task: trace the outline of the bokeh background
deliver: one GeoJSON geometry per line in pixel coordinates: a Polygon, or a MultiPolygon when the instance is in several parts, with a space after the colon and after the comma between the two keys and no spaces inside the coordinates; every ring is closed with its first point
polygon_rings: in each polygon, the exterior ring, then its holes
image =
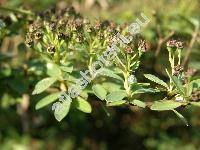
{"type": "MultiPolygon", "coordinates": [[[[36,82],[44,77],[44,64],[39,59],[31,59],[31,56],[35,54],[24,46],[24,39],[29,21],[29,16],[19,12],[18,9],[28,10],[29,12],[39,13],[46,9],[54,7],[58,9],[67,6],[72,6],[85,17],[91,20],[99,19],[106,20],[112,20],[120,24],[126,23],[131,24],[142,12],[150,18],[150,22],[141,32],[142,36],[149,42],[151,47],[149,52],[142,58],[142,66],[138,73],[141,81],[145,81],[141,74],[149,72],[165,78],[164,71],[164,66],[169,64],[167,61],[166,40],[173,38],[179,39],[185,42],[185,48],[183,54],[183,61],[186,68],[191,67],[200,70],[200,64],[200,0],[106,0],[68,0],[64,1],[44,0],[0,0],[0,19],[5,20],[6,31],[1,33],[0,38],[0,150],[27,150],[31,149],[36,150],[44,149],[51,150],[77,150],[141,150],[145,149],[160,150],[200,150],[200,109],[189,107],[179,110],[189,122],[190,126],[185,126],[171,111],[161,112],[156,112],[145,109],[136,108],[132,106],[128,107],[120,107],[108,108],[109,116],[106,113],[97,100],[91,96],[89,100],[93,108],[92,114],[85,114],[75,110],[71,110],[68,116],[62,122],[58,123],[54,118],[50,106],[44,109],[36,111],[35,106],[39,96],[32,96],[31,93],[36,82]]],[[[155,97],[151,96],[147,98],[144,94],[143,98],[153,102],[155,97]]],[[[196,77],[200,76],[198,71],[196,77]]]]}

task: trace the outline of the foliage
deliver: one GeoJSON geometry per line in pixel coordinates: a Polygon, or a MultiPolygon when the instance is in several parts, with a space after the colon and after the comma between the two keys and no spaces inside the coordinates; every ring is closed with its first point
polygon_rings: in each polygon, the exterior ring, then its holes
{"type": "Polygon", "coordinates": [[[73,7],[68,7],[63,10],[64,3],[59,1],[18,1],[4,1],[0,9],[0,108],[1,129],[0,134],[0,149],[29,149],[29,147],[36,149],[130,149],[172,149],[199,149],[199,88],[200,84],[199,79],[199,18],[198,0],[175,1],[124,1],[108,1],[107,6],[99,0],[87,7],[87,1],[66,1],[73,4],[80,14],[75,11],[73,7]],[[97,75],[92,72],[92,64],[98,60],[113,42],[113,38],[118,31],[124,37],[130,36],[127,28],[139,15],[142,10],[150,19],[150,23],[131,41],[125,45],[121,43],[117,44],[119,51],[114,61],[110,61],[97,75]],[[87,76],[93,77],[91,81],[82,91],[77,98],[64,100],[58,98],[64,92],[68,93],[70,87],[80,81],[81,76],[80,71],[84,72],[88,70],[87,76]],[[44,11],[44,7],[48,8],[56,3],[57,8],[44,11]],[[58,124],[53,118],[53,114],[59,122],[58,124]],[[181,121],[186,125],[191,127],[185,127],[181,121]],[[114,139],[110,136],[117,137],[114,139]],[[180,122],[176,117],[180,118],[180,122]]]}

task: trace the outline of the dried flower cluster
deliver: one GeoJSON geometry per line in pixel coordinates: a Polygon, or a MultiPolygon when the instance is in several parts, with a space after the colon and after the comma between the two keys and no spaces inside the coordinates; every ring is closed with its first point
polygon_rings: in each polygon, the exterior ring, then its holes
{"type": "Polygon", "coordinates": [[[183,42],[175,40],[171,40],[169,41],[168,41],[166,45],[168,46],[166,47],[172,48],[183,49],[184,47],[184,46],[183,42]]]}
{"type": "MultiPolygon", "coordinates": [[[[104,21],[96,20],[93,24],[87,19],[83,18],[80,14],[76,13],[73,7],[70,7],[63,10],[48,10],[43,13],[41,13],[39,18],[30,25],[26,38],[25,42],[28,47],[32,47],[37,50],[44,53],[46,52],[50,55],[54,57],[54,58],[59,56],[60,61],[66,55],[65,53],[66,49],[69,52],[75,50],[75,46],[79,45],[79,47],[83,47],[87,49],[92,47],[92,48],[101,50],[105,50],[107,47],[112,45],[113,39],[117,32],[122,32],[127,26],[122,25],[121,27],[112,21],[104,21]]],[[[127,44],[123,51],[129,54],[133,53],[134,49],[138,50],[142,52],[147,52],[148,46],[144,40],[141,40],[139,44],[138,43],[138,48],[136,48],[133,40],[127,44]]]]}

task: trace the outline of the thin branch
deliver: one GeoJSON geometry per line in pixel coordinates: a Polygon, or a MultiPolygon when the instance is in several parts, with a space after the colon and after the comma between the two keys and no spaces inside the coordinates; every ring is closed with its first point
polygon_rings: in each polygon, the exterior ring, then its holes
{"type": "Polygon", "coordinates": [[[182,64],[183,67],[186,65],[189,59],[190,53],[191,55],[192,48],[197,38],[199,30],[199,27],[196,27],[196,28],[192,35],[192,38],[187,49],[186,48],[186,53],[183,61],[182,64]]]}
{"type": "Polygon", "coordinates": [[[174,35],[175,32],[173,31],[171,31],[168,35],[163,38],[159,32],[158,31],[159,37],[158,44],[156,50],[155,56],[157,57],[159,55],[161,48],[162,44],[166,42],[170,37],[174,35]]]}
{"type": "Polygon", "coordinates": [[[33,15],[31,16],[35,15],[31,12],[26,10],[19,9],[9,8],[0,6],[0,10],[4,11],[13,12],[26,15],[33,15]]]}

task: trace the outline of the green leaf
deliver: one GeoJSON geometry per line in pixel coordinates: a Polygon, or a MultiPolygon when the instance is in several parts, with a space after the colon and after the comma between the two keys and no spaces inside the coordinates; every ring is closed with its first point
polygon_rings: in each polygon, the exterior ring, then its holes
{"type": "Polygon", "coordinates": [[[107,92],[106,91],[103,86],[99,85],[101,84],[97,84],[92,87],[92,88],[94,92],[94,93],[99,99],[104,100],[106,97],[107,92]]]}
{"type": "Polygon", "coordinates": [[[91,113],[92,111],[92,109],[90,103],[89,103],[84,99],[80,97],[78,97],[77,100],[74,101],[75,105],[76,108],[81,111],[87,113],[91,113]]]}
{"type": "Polygon", "coordinates": [[[109,82],[105,82],[101,85],[109,92],[117,91],[121,89],[121,85],[115,83],[109,82]]]}
{"type": "Polygon", "coordinates": [[[102,69],[101,70],[99,74],[107,76],[113,78],[117,79],[121,81],[123,81],[123,80],[119,75],[115,74],[115,72],[111,70],[104,68],[102,69]]]}
{"type": "Polygon", "coordinates": [[[155,101],[150,108],[152,110],[160,111],[171,110],[176,108],[182,105],[182,103],[177,102],[169,100],[164,100],[162,101],[155,101]]]}
{"type": "Polygon", "coordinates": [[[108,102],[118,101],[121,100],[125,97],[127,96],[126,91],[122,90],[118,91],[111,92],[108,96],[107,94],[106,99],[108,102]]]}
{"type": "Polygon", "coordinates": [[[124,100],[119,100],[117,101],[109,102],[108,101],[107,106],[119,106],[125,104],[126,101],[124,100]]]}
{"type": "Polygon", "coordinates": [[[190,101],[191,105],[195,106],[200,107],[200,102],[191,102],[190,101]]]}
{"type": "Polygon", "coordinates": [[[43,107],[44,107],[49,104],[53,102],[57,99],[58,99],[60,95],[60,91],[59,93],[54,93],[47,96],[42,99],[38,102],[37,103],[35,109],[37,110],[43,107]]]}
{"type": "Polygon", "coordinates": [[[145,78],[146,78],[152,81],[165,87],[168,89],[168,85],[162,80],[155,76],[150,74],[144,74],[145,78]]]}
{"type": "Polygon", "coordinates": [[[132,95],[136,94],[149,93],[154,93],[159,92],[159,90],[151,88],[144,88],[140,87],[139,89],[135,90],[132,94],[132,95]]]}
{"type": "Polygon", "coordinates": [[[194,88],[198,88],[196,89],[200,88],[200,79],[195,79],[197,80],[194,80],[189,83],[191,87],[192,85],[193,87],[194,88]]]}
{"type": "Polygon", "coordinates": [[[43,79],[36,84],[33,92],[32,93],[33,95],[36,94],[42,93],[44,91],[52,85],[57,79],[52,77],[48,77],[48,78],[43,79]]]}
{"type": "Polygon", "coordinates": [[[69,67],[65,66],[60,66],[60,69],[64,71],[65,72],[71,73],[73,70],[73,66],[69,67]]]}
{"type": "Polygon", "coordinates": [[[200,79],[197,79],[192,81],[188,84],[187,85],[187,97],[191,97],[189,96],[191,95],[193,90],[198,89],[200,88],[200,79]]]}
{"type": "Polygon", "coordinates": [[[62,72],[58,65],[51,63],[47,63],[47,73],[49,76],[58,78],[62,78],[62,72]]]}
{"type": "Polygon", "coordinates": [[[181,114],[175,110],[173,108],[173,112],[187,125],[185,126],[189,126],[187,121],[182,114],[181,114]]]}
{"type": "Polygon", "coordinates": [[[175,76],[173,76],[168,73],[169,76],[177,89],[178,90],[180,94],[185,95],[184,88],[182,84],[179,79],[175,76]]]}
{"type": "Polygon", "coordinates": [[[68,113],[71,105],[71,101],[64,101],[61,103],[62,102],[57,103],[59,104],[58,108],[57,106],[54,112],[54,115],[56,119],[56,120],[60,122],[68,113]]]}
{"type": "Polygon", "coordinates": [[[146,106],[147,105],[143,102],[139,100],[134,100],[130,102],[130,103],[139,107],[145,108],[146,106]]]}

